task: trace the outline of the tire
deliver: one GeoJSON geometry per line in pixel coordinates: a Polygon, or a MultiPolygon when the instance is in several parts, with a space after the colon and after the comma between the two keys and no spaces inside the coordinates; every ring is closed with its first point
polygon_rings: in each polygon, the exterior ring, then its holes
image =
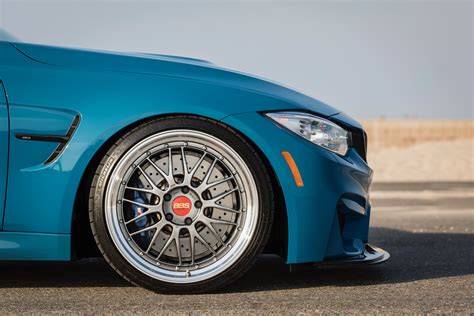
{"type": "Polygon", "coordinates": [[[213,291],[231,283],[247,272],[263,249],[270,234],[274,211],[274,197],[270,178],[261,157],[247,141],[232,129],[218,122],[194,116],[169,116],[144,123],[123,135],[109,149],[96,169],[90,190],[89,201],[89,214],[92,231],[99,249],[110,266],[120,275],[131,283],[162,293],[199,293],[213,291]]]}

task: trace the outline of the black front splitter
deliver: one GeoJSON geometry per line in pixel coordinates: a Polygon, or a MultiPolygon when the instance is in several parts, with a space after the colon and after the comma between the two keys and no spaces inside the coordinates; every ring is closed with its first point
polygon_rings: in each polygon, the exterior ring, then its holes
{"type": "Polygon", "coordinates": [[[353,257],[338,259],[332,259],[321,262],[316,263],[312,264],[316,267],[324,268],[344,266],[370,265],[382,263],[386,261],[390,258],[390,254],[386,251],[380,248],[373,246],[369,244],[365,244],[363,253],[359,255],[353,257]]]}

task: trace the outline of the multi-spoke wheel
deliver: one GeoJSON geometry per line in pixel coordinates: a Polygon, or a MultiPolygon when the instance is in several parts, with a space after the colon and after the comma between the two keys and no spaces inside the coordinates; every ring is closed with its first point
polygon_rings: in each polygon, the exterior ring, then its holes
{"type": "Polygon", "coordinates": [[[129,133],[110,149],[97,170],[91,191],[91,222],[99,247],[110,264],[123,276],[133,282],[155,290],[200,292],[214,289],[234,280],[247,270],[266,242],[270,229],[273,210],[271,185],[263,163],[252,147],[233,131],[212,121],[186,117],[175,117],[156,120],[141,126],[129,133]]]}

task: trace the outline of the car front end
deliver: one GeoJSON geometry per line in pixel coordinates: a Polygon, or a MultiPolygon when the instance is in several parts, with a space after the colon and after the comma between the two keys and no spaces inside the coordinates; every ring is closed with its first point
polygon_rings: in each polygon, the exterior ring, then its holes
{"type": "Polygon", "coordinates": [[[373,173],[367,163],[367,137],[361,125],[343,113],[324,117],[312,111],[291,110],[255,113],[244,113],[228,117],[223,122],[241,130],[261,148],[272,164],[283,192],[288,224],[288,234],[286,259],[288,264],[311,263],[325,264],[350,263],[379,263],[388,259],[389,255],[386,251],[368,244],[369,228],[371,209],[369,194],[373,173]]]}

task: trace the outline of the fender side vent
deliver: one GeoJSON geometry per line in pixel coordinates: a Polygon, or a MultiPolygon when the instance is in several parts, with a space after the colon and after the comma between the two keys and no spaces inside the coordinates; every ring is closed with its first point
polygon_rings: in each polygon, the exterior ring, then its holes
{"type": "Polygon", "coordinates": [[[44,164],[47,165],[53,162],[56,158],[62,154],[77,128],[79,124],[80,120],[80,115],[76,114],[74,119],[66,134],[67,135],[51,135],[29,134],[17,134],[15,135],[17,139],[31,141],[36,141],[55,142],[59,143],[58,145],[48,158],[45,160],[44,164]]]}

